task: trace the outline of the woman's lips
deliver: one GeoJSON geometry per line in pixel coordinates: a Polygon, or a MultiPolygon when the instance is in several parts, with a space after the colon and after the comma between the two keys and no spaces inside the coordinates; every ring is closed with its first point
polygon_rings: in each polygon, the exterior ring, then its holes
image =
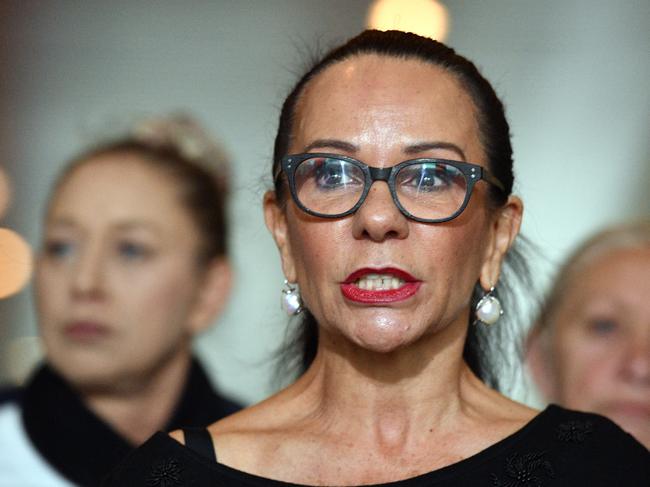
{"type": "Polygon", "coordinates": [[[101,323],[90,321],[77,321],[67,324],[64,328],[64,335],[74,341],[86,343],[89,342],[94,342],[107,336],[110,332],[109,327],[101,323]]]}
{"type": "Polygon", "coordinates": [[[388,304],[406,300],[415,294],[419,289],[421,282],[405,271],[394,268],[362,268],[350,274],[340,286],[341,291],[344,297],[351,301],[366,304],[388,304]]]}

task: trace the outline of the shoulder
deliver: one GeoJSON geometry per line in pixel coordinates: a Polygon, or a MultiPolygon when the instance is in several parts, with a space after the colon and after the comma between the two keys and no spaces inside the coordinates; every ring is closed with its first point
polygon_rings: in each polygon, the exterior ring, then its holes
{"type": "Polygon", "coordinates": [[[177,482],[169,485],[210,485],[212,478],[211,468],[206,461],[165,433],[159,432],[154,435],[141,446],[128,455],[104,480],[101,485],[106,486],[119,486],[166,485],[166,479],[177,482]]]}
{"type": "Polygon", "coordinates": [[[27,435],[22,423],[20,405],[15,401],[8,401],[0,405],[0,452],[12,452],[0,456],[0,485],[45,485],[53,487],[58,486],[71,486],[72,484],[67,480],[46,461],[36,449],[27,435]]]}
{"type": "Polygon", "coordinates": [[[599,414],[582,412],[566,409],[556,405],[548,406],[546,411],[547,417],[545,423],[548,433],[560,444],[584,444],[604,454],[612,454],[614,449],[619,452],[637,452],[648,455],[648,450],[611,420],[599,414]]]}
{"type": "Polygon", "coordinates": [[[524,431],[517,442],[510,448],[498,477],[503,480],[521,471],[528,471],[540,478],[556,479],[559,485],[575,485],[608,486],[614,485],[641,486],[650,485],[650,452],[630,435],[626,433],[612,421],[600,415],[567,410],[558,406],[549,406],[524,431]]]}
{"type": "Polygon", "coordinates": [[[1,406],[7,403],[18,402],[20,401],[22,393],[22,388],[18,387],[10,386],[0,386],[0,406],[1,406]]]}

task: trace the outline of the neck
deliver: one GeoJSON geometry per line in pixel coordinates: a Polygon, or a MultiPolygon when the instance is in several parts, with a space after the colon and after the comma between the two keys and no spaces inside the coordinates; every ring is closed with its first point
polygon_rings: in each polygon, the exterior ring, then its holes
{"type": "Polygon", "coordinates": [[[184,348],[155,370],[140,379],[133,381],[126,387],[86,391],[82,391],[83,400],[89,408],[122,436],[135,446],[140,445],[154,433],[164,428],[169,421],[179,401],[185,385],[191,362],[191,356],[189,348],[184,348]]]}
{"type": "Polygon", "coordinates": [[[444,436],[452,434],[461,416],[478,412],[485,403],[485,399],[497,394],[486,387],[469,369],[462,358],[465,335],[465,326],[452,326],[420,338],[417,342],[388,353],[371,352],[356,346],[349,341],[322,333],[317,356],[309,370],[295,385],[292,391],[308,401],[305,410],[323,424],[341,426],[342,430],[356,431],[371,444],[380,447],[403,449],[420,445],[426,435],[430,439],[432,431],[444,436]]]}

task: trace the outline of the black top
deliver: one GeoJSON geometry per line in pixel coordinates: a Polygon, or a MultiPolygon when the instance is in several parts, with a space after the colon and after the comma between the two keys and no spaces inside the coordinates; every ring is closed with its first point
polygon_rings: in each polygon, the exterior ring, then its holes
{"type": "MultiPolygon", "coordinates": [[[[61,376],[46,364],[37,370],[21,393],[20,402],[23,424],[31,442],[39,452],[57,471],[76,484],[84,486],[98,486],[103,477],[135,447],[86,407],[79,396],[61,376]]],[[[200,364],[193,359],[181,398],[172,417],[164,429],[171,430],[186,426],[204,426],[238,410],[241,406],[220,396],[213,388],[200,364]]]]}
{"type": "MultiPolygon", "coordinates": [[[[380,485],[394,487],[449,487],[453,486],[490,487],[619,487],[650,487],[650,452],[611,421],[599,415],[570,411],[557,406],[549,406],[522,429],[482,451],[462,461],[417,477],[380,485]]],[[[135,486],[170,487],[174,486],[251,487],[301,487],[296,484],[266,479],[231,468],[206,457],[211,452],[198,452],[177,442],[164,433],[157,433],[140,448],[135,451],[106,479],[103,485],[124,487],[135,486]]]]}

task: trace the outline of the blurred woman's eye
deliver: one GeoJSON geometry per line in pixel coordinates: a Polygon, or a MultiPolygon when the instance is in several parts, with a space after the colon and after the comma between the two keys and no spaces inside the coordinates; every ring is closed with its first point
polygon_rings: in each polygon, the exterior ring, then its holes
{"type": "Polygon", "coordinates": [[[619,328],[619,324],[616,320],[608,318],[594,318],[589,321],[588,326],[589,331],[596,335],[603,336],[611,335],[616,332],[619,328]]]}
{"type": "Polygon", "coordinates": [[[50,239],[46,241],[44,247],[44,252],[47,258],[54,259],[62,259],[68,257],[72,255],[74,250],[74,243],[70,241],[63,239],[50,239]]]}
{"type": "Polygon", "coordinates": [[[126,260],[142,260],[152,255],[152,250],[147,246],[143,244],[135,242],[129,241],[122,241],[118,243],[117,248],[117,252],[120,257],[126,260]]]}

